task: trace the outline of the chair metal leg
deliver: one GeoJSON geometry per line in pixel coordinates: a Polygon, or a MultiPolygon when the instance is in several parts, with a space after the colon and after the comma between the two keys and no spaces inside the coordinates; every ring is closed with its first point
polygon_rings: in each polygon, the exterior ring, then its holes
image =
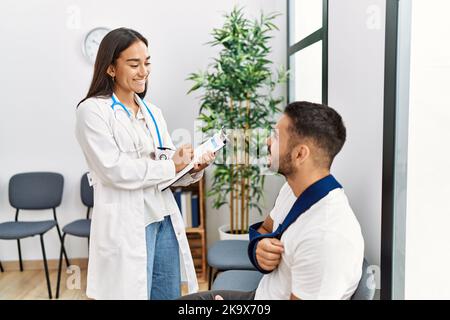
{"type": "Polygon", "coordinates": [[[209,286],[209,290],[211,290],[212,285],[214,281],[217,276],[221,271],[221,270],[210,267],[210,271],[209,286]]]}
{"type": "Polygon", "coordinates": [[[3,266],[2,265],[0,260],[0,271],[3,272],[4,272],[3,266]]]}
{"type": "Polygon", "coordinates": [[[21,246],[19,238],[17,241],[18,247],[19,260],[20,266],[20,270],[22,273],[23,269],[23,263],[22,261],[21,246]]]}
{"type": "MultiPolygon", "coordinates": [[[[62,238],[61,229],[60,231],[59,225],[56,214],[56,210],[57,209],[53,208],[53,213],[54,219],[56,223],[56,226],[58,234],[61,243],[62,245],[62,238]]],[[[70,266],[70,263],[66,252],[64,246],[63,247],[63,252],[65,259],[67,268],[68,267],[70,266]]]]}
{"type": "Polygon", "coordinates": [[[211,290],[212,284],[213,271],[213,267],[209,266],[208,265],[209,270],[208,279],[208,290],[211,290]]]}
{"type": "Polygon", "coordinates": [[[43,234],[41,234],[40,237],[40,239],[42,251],[44,263],[45,272],[46,276],[47,285],[49,297],[49,299],[52,299],[51,284],[50,286],[49,272],[47,262],[43,237],[43,234]]]}
{"type": "Polygon", "coordinates": [[[68,267],[70,266],[70,262],[68,258],[67,254],[63,245],[63,242],[61,232],[59,228],[58,224],[57,225],[56,224],[57,230],[60,240],[63,250],[64,258],[65,258],[66,266],[68,267]]]}
{"type": "Polygon", "coordinates": [[[62,237],[62,242],[61,246],[59,259],[58,274],[57,282],[56,295],[56,299],[58,299],[59,298],[60,284],[62,268],[62,265],[64,242],[66,234],[65,232],[62,237]]]}

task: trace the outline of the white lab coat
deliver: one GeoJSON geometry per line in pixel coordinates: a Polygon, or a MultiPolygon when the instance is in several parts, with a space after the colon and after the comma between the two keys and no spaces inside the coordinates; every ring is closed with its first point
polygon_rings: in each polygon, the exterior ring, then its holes
{"type": "MultiPolygon", "coordinates": [[[[91,226],[87,283],[87,296],[96,299],[147,299],[147,258],[144,213],[144,203],[143,192],[144,188],[156,188],[157,183],[175,177],[175,167],[172,160],[161,161],[153,160],[148,157],[140,159],[130,134],[131,127],[126,128],[129,121],[124,111],[118,111],[120,106],[115,106],[115,113],[111,107],[111,98],[91,98],[81,103],[76,112],[76,136],[85,156],[89,170],[91,183],[94,189],[94,205],[91,226]]],[[[165,205],[169,207],[172,213],[170,216],[179,245],[182,264],[187,281],[189,294],[198,291],[196,274],[185,231],[185,226],[178,207],[171,191],[167,189],[163,193],[165,205]]],[[[147,103],[157,122],[165,146],[174,148],[165,121],[159,108],[147,103]]],[[[141,109],[153,138],[157,142],[155,126],[147,110],[141,105],[141,109]]],[[[203,173],[192,176],[188,174],[179,181],[177,185],[187,185],[201,178],[203,173]]]]}

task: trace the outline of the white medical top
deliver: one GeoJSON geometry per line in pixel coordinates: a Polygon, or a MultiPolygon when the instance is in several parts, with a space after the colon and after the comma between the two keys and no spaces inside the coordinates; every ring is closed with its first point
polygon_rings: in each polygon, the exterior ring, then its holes
{"type": "MultiPolygon", "coordinates": [[[[157,192],[157,188],[144,188],[144,217],[146,226],[151,223],[163,220],[165,216],[169,215],[173,212],[169,212],[161,192],[157,192]]],[[[141,110],[139,108],[135,118],[133,110],[129,109],[131,116],[130,120],[140,146],[142,146],[141,157],[149,157],[155,160],[155,152],[154,141],[149,128],[148,128],[141,110]]]]}
{"type": "MultiPolygon", "coordinates": [[[[303,300],[316,299],[350,299],[357,287],[361,276],[364,253],[364,242],[359,224],[353,212],[343,189],[335,189],[304,213],[283,233],[281,240],[284,246],[284,251],[279,267],[269,274],[264,275],[256,291],[255,299],[284,300],[290,299],[291,293],[303,300]]],[[[273,231],[278,227],[279,223],[283,221],[297,198],[287,182],[280,191],[270,216],[274,220],[273,231]]]]}
{"type": "MultiPolygon", "coordinates": [[[[167,204],[165,200],[162,192],[158,191],[158,188],[154,187],[144,189],[144,220],[146,225],[163,220],[165,216],[172,214],[170,210],[170,205],[167,204]]],[[[138,146],[142,146],[141,153],[141,157],[149,157],[155,161],[155,145],[153,137],[149,128],[148,127],[141,109],[139,109],[135,116],[131,109],[129,109],[131,116],[130,120],[139,142],[138,146]]],[[[195,174],[191,174],[192,179],[197,180],[202,177],[203,172],[195,174]]]]}

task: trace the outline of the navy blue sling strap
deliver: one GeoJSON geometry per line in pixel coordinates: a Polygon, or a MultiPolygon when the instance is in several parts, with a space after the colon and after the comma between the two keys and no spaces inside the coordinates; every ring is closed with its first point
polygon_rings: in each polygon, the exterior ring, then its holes
{"type": "Polygon", "coordinates": [[[260,222],[250,226],[249,231],[250,242],[248,248],[248,255],[253,265],[261,272],[266,274],[271,272],[262,269],[258,264],[256,260],[256,248],[259,241],[264,238],[275,238],[280,239],[282,235],[292,223],[296,221],[300,215],[301,215],[335,189],[342,188],[338,181],[331,175],[329,175],[319,180],[307,188],[297,199],[284,220],[273,233],[261,234],[257,231],[263,222],[260,222]]]}

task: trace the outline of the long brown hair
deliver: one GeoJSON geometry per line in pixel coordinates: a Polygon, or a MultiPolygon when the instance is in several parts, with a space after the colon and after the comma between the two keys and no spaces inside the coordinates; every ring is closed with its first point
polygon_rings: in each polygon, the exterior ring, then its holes
{"type": "MultiPolygon", "coordinates": [[[[109,32],[103,39],[100,44],[96,58],[92,81],[88,92],[85,98],[78,103],[77,107],[83,102],[89,98],[94,97],[108,97],[112,96],[114,87],[114,80],[107,74],[107,70],[110,65],[115,65],[121,53],[137,41],[141,41],[148,47],[148,42],[146,38],[142,36],[139,32],[126,28],[119,28],[109,32]]],[[[147,90],[147,83],[145,89],[142,93],[137,93],[142,99],[145,95],[147,90]]]]}

